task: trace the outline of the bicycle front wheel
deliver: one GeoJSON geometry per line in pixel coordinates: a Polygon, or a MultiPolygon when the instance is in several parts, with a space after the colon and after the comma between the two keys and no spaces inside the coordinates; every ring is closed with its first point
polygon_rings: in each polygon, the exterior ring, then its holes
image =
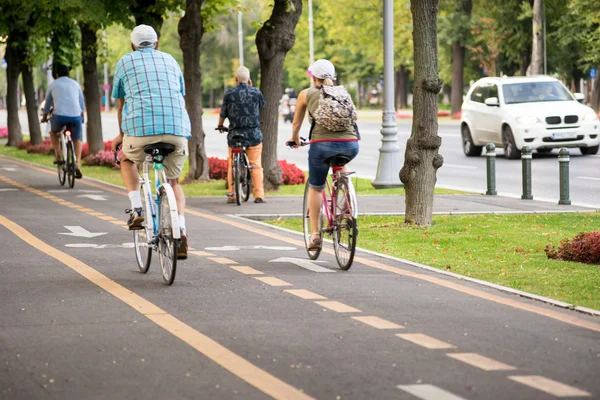
{"type": "Polygon", "coordinates": [[[351,267],[355,253],[358,230],[356,217],[357,213],[355,197],[353,191],[345,177],[341,177],[337,180],[335,214],[333,236],[334,251],[338,264],[342,270],[347,270],[351,267]]]}
{"type": "Polygon", "coordinates": [[[172,285],[175,279],[177,263],[177,255],[179,240],[174,239],[173,231],[174,223],[171,217],[169,199],[165,189],[161,187],[159,197],[160,201],[159,212],[158,247],[160,265],[164,282],[168,285],[172,285]]]}
{"type": "MultiPolygon", "coordinates": [[[[322,242],[318,249],[314,250],[309,250],[309,245],[311,238],[312,233],[310,223],[310,216],[308,204],[309,185],[307,181],[305,188],[303,204],[303,229],[305,245],[309,259],[316,260],[319,256],[322,249],[322,242]]],[[[324,216],[323,209],[319,219],[319,232],[323,235],[324,216]]]]}
{"type": "Polygon", "coordinates": [[[74,187],[75,179],[75,160],[74,147],[72,141],[67,141],[67,149],[66,172],[68,179],[69,187],[72,188],[74,187]]]}
{"type": "Polygon", "coordinates": [[[243,201],[246,202],[249,200],[251,187],[251,181],[249,164],[248,159],[246,153],[243,153],[243,156],[240,157],[240,164],[239,162],[240,168],[240,193],[243,201]]]}
{"type": "Polygon", "coordinates": [[[66,165],[63,152],[62,153],[63,146],[62,139],[60,139],[59,146],[60,149],[59,162],[57,165],[57,170],[59,182],[61,186],[65,186],[64,185],[66,181],[66,165]]]}
{"type": "Polygon", "coordinates": [[[239,154],[234,154],[233,167],[232,169],[233,177],[232,176],[233,181],[235,196],[237,205],[240,206],[241,204],[241,189],[240,185],[241,177],[241,172],[240,165],[241,163],[239,154]]]}
{"type": "Polygon", "coordinates": [[[147,273],[151,264],[152,252],[152,247],[149,243],[149,238],[153,237],[152,219],[152,215],[148,201],[149,201],[148,193],[142,184],[141,189],[142,202],[143,208],[144,222],[143,229],[133,231],[134,244],[137,262],[140,272],[147,273]]]}

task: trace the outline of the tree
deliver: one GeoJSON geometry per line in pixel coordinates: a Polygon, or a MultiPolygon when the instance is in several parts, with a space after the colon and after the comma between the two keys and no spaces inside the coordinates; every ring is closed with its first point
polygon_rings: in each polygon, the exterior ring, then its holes
{"type": "Polygon", "coordinates": [[[282,92],[283,66],[287,52],[293,47],[295,40],[294,30],[302,12],[302,0],[274,0],[273,10],[270,17],[257,32],[256,39],[256,44],[259,56],[261,72],[260,88],[266,100],[266,104],[261,111],[262,130],[264,137],[262,153],[262,159],[264,171],[264,183],[266,191],[278,189],[282,181],[282,173],[277,161],[278,117],[278,101],[282,92]]]}
{"type": "Polygon", "coordinates": [[[437,120],[438,104],[438,96],[443,84],[438,75],[437,24],[438,0],[411,0],[411,11],[413,16],[414,60],[415,81],[413,93],[413,120],[411,136],[408,140],[405,155],[405,162],[400,172],[400,179],[404,183],[406,192],[406,212],[405,223],[428,227],[432,222],[433,197],[436,180],[436,172],[443,164],[443,158],[438,152],[442,140],[437,134],[438,124],[437,120]]]}
{"type": "Polygon", "coordinates": [[[544,19],[543,0],[534,0],[532,24],[533,33],[532,48],[532,54],[530,74],[535,75],[544,73],[544,27],[544,19]]]}

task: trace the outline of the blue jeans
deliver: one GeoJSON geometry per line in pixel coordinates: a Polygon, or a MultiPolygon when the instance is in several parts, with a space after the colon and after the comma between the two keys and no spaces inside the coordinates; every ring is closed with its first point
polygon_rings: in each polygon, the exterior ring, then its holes
{"type": "Polygon", "coordinates": [[[82,136],[82,120],[81,116],[71,117],[57,115],[53,115],[50,121],[51,125],[51,129],[53,132],[60,133],[65,126],[71,131],[71,140],[81,140],[82,136]]]}
{"type": "Polygon", "coordinates": [[[324,162],[327,159],[339,155],[343,155],[352,159],[358,154],[359,150],[358,142],[323,142],[311,143],[308,154],[309,158],[309,187],[318,190],[324,189],[326,185],[326,181],[330,166],[324,162]]]}

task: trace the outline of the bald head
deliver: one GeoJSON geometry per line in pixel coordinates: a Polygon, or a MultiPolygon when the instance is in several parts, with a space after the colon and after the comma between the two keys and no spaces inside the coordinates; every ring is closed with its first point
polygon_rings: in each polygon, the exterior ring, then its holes
{"type": "Polygon", "coordinates": [[[238,83],[247,83],[250,79],[250,74],[249,69],[243,66],[241,66],[236,70],[235,77],[238,83]]]}

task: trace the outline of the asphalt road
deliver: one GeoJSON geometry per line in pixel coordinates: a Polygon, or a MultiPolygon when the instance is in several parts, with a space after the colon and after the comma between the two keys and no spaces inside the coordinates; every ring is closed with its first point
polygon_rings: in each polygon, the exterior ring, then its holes
{"type": "Polygon", "coordinates": [[[122,227],[128,202],[125,191],[83,180],[70,191],[59,186],[54,172],[0,159],[0,272],[0,399],[424,399],[428,400],[596,398],[600,397],[600,319],[511,295],[497,290],[361,252],[348,272],[338,271],[328,246],[319,262],[307,265],[302,243],[296,235],[197,207],[190,208],[187,216],[190,244],[195,250],[188,260],[180,263],[174,286],[163,285],[155,260],[147,276],[137,272],[130,233],[122,227]]]}
{"type": "MultiPolygon", "coordinates": [[[[439,187],[463,190],[479,193],[486,192],[486,157],[469,158],[463,155],[458,121],[440,120],[438,133],[442,138],[442,146],[440,152],[444,157],[444,164],[437,174],[439,187]]],[[[600,208],[600,155],[582,156],[578,149],[571,149],[570,176],[570,198],[573,204],[591,207],[600,208]]],[[[381,143],[381,121],[376,117],[359,119],[359,128],[362,136],[360,153],[352,163],[352,167],[359,176],[372,179],[376,177],[381,143]]],[[[532,191],[534,199],[555,202],[559,201],[559,174],[558,151],[554,150],[551,154],[535,154],[532,163],[532,191]]],[[[504,159],[502,149],[498,149],[496,163],[496,187],[499,194],[514,197],[520,197],[522,193],[521,161],[504,159]]],[[[218,121],[217,115],[207,112],[203,117],[204,127],[207,134],[205,143],[209,156],[225,158],[227,154],[225,137],[214,131],[218,121]]],[[[297,164],[300,168],[308,169],[307,156],[307,148],[292,150],[286,148],[285,143],[291,136],[291,124],[280,121],[278,148],[278,157],[297,164]]],[[[411,120],[398,120],[399,167],[403,166],[405,144],[411,133],[411,120]]],[[[103,131],[105,140],[110,140],[117,134],[117,118],[115,113],[103,114],[103,131]]],[[[25,111],[20,113],[22,128],[27,131],[27,120],[25,111]]],[[[301,137],[308,137],[309,124],[305,123],[302,130],[301,137]]],[[[0,121],[6,121],[6,110],[0,110],[0,121]]]]}

